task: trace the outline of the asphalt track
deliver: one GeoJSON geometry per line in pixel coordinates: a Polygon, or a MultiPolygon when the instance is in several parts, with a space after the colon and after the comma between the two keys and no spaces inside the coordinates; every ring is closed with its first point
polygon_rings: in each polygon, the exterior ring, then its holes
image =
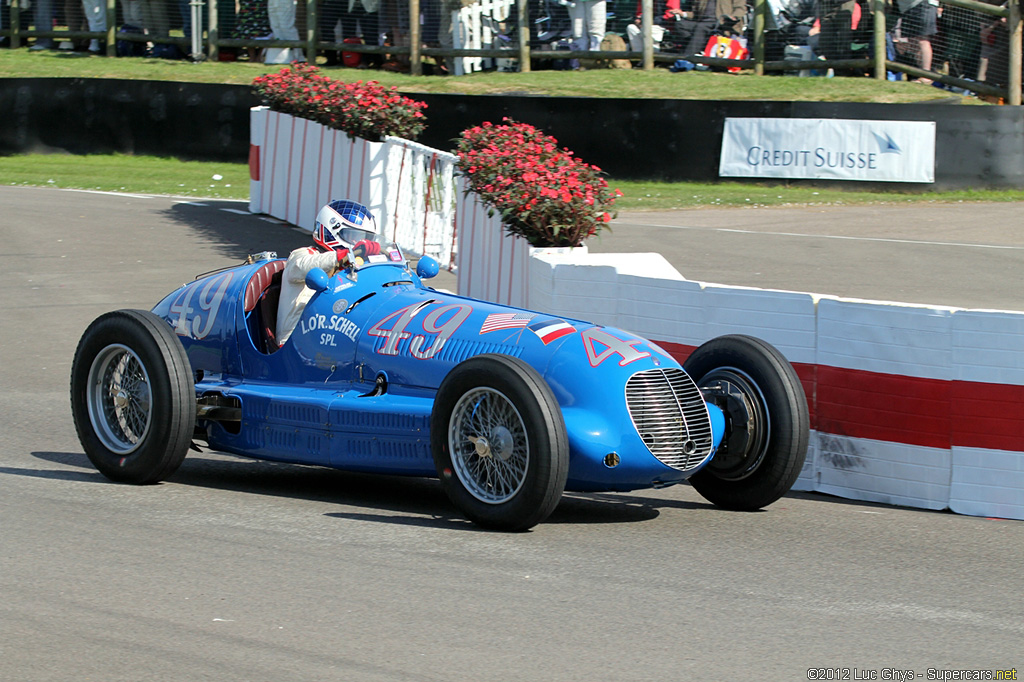
{"type": "MultiPolygon", "coordinates": [[[[0,187],[0,531],[0,681],[179,681],[527,681],[901,679],[908,669],[919,679],[951,679],[954,670],[1024,670],[1024,523],[855,503],[813,494],[791,494],[761,513],[728,513],[709,506],[688,486],[615,495],[568,495],[549,520],[525,535],[482,532],[457,517],[435,482],[356,475],[192,452],[176,475],[161,485],[138,487],[110,484],[89,465],[73,432],[67,384],[74,347],[87,324],[105,310],[148,307],[192,275],[238,261],[248,252],[270,249],[283,253],[307,239],[292,229],[245,214],[244,204],[0,187]]],[[[1021,206],[920,207],[893,209],[826,209],[702,211],[624,216],[597,249],[663,251],[689,279],[790,288],[869,297],[918,299],[930,303],[1023,309],[1018,280],[1024,244],[1011,217],[1021,206]],[[954,214],[970,217],[957,226],[942,217],[954,214]]]]}

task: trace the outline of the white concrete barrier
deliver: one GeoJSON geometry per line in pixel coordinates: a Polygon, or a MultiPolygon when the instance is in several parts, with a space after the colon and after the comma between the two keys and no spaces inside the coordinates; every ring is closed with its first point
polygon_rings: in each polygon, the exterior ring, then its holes
{"type": "Polygon", "coordinates": [[[851,498],[934,509],[948,507],[951,460],[949,433],[949,390],[952,366],[950,345],[953,309],[822,298],[818,306],[818,368],[816,384],[817,422],[819,433],[818,490],[851,498]]]}
{"type": "MultiPolygon", "coordinates": [[[[905,305],[688,282],[657,254],[592,254],[580,250],[555,254],[535,252],[531,260],[529,297],[532,309],[627,329],[658,342],[682,361],[701,342],[726,333],[747,333],[771,342],[793,363],[807,393],[813,426],[808,460],[794,489],[824,492],[847,498],[930,509],[949,509],[968,514],[1024,519],[1024,313],[961,310],[947,307],[905,305]]],[[[468,286],[465,295],[482,296],[480,291],[468,286]]]]}
{"type": "Polygon", "coordinates": [[[1024,519],[1024,377],[1024,313],[991,311],[957,311],[953,317],[952,341],[953,383],[951,394],[952,426],[952,478],[950,488],[950,508],[961,514],[1024,519]]]}

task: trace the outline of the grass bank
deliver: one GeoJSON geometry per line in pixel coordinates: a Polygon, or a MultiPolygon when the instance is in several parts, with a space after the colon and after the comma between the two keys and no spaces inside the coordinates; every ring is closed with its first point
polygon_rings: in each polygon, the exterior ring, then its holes
{"type": "MultiPolygon", "coordinates": [[[[906,82],[882,82],[864,78],[808,78],[701,72],[673,73],[660,68],[650,72],[635,70],[539,71],[524,74],[485,72],[460,77],[434,76],[413,77],[392,72],[325,67],[326,75],[347,81],[374,79],[407,92],[634,98],[909,103],[942,101],[954,104],[980,104],[978,99],[955,95],[929,86],[906,82]]],[[[0,158],[0,183],[226,199],[248,198],[248,167],[244,164],[184,161],[165,158],[117,155],[105,156],[31,155],[0,158]]],[[[625,194],[617,203],[619,210],[660,210],[711,207],[979,201],[1023,201],[1024,191],[969,191],[909,193],[817,188],[804,184],[692,183],[627,182],[608,179],[625,194]]],[[[0,49],[0,78],[101,78],[249,84],[256,76],[282,67],[248,62],[192,62],[139,58],[110,58],[80,53],[0,49]]]]}
{"type": "MultiPolygon", "coordinates": [[[[235,163],[186,161],[170,158],[117,155],[25,155],[0,158],[0,182],[6,185],[42,186],[130,193],[171,195],[194,198],[247,199],[249,190],[249,172],[247,164],[235,163]]],[[[619,210],[666,210],[711,207],[760,207],[773,206],[881,204],[927,202],[998,201],[1024,201],[1024,190],[986,191],[963,190],[942,192],[914,193],[882,192],[749,183],[672,183],[619,181],[611,177],[608,183],[624,192],[616,205],[619,210]]]]}
{"type": "MultiPolygon", "coordinates": [[[[396,86],[403,92],[601,97],[605,98],[751,100],[900,103],[935,102],[982,104],[980,100],[916,83],[882,81],[866,78],[804,78],[788,76],[754,76],[751,71],[737,74],[702,72],[672,73],[662,67],[651,71],[606,69],[579,71],[536,71],[528,73],[479,72],[463,76],[412,76],[381,71],[329,67],[323,73],[341,81],[376,80],[387,86],[396,86]]],[[[264,73],[279,70],[281,66],[244,62],[192,62],[142,58],[110,58],[88,54],[50,51],[30,52],[22,48],[17,50],[0,49],[0,78],[103,78],[246,84],[264,73]]]]}

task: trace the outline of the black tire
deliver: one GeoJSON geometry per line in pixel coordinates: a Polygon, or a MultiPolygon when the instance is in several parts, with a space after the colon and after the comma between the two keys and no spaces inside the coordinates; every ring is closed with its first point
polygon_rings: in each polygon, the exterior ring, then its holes
{"type": "Polygon", "coordinates": [[[163,319],[147,311],[121,310],[98,317],[85,331],[75,352],[71,376],[71,402],[75,425],[81,443],[92,464],[106,477],[117,482],[151,484],[167,478],[180,466],[190,446],[196,419],[194,384],[188,357],[173,331],[163,319]]]}
{"type": "Polygon", "coordinates": [[[762,340],[742,335],[729,335],[716,338],[700,346],[684,363],[684,368],[702,391],[706,399],[722,408],[726,416],[726,432],[715,458],[689,480],[696,490],[714,505],[733,510],[755,510],[771,504],[788,492],[799,475],[805,460],[809,437],[809,418],[806,397],[793,367],[777,349],[762,340]]]}
{"type": "Polygon", "coordinates": [[[431,446],[436,469],[445,491],[455,506],[472,521],[486,528],[509,531],[524,531],[543,521],[556,508],[564,490],[568,474],[569,445],[561,410],[548,385],[534,369],[519,359],[509,356],[488,354],[473,357],[456,366],[444,379],[437,393],[431,419],[431,446]]]}

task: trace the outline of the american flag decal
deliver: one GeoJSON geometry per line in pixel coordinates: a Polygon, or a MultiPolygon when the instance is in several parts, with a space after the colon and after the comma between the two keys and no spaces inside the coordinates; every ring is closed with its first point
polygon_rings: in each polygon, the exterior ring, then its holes
{"type": "Polygon", "coordinates": [[[562,320],[548,320],[531,324],[528,328],[536,334],[545,345],[565,336],[575,332],[576,328],[562,320]]]}
{"type": "Polygon", "coordinates": [[[480,334],[509,329],[513,329],[525,327],[535,316],[533,313],[495,313],[487,316],[480,330],[480,334]]]}

